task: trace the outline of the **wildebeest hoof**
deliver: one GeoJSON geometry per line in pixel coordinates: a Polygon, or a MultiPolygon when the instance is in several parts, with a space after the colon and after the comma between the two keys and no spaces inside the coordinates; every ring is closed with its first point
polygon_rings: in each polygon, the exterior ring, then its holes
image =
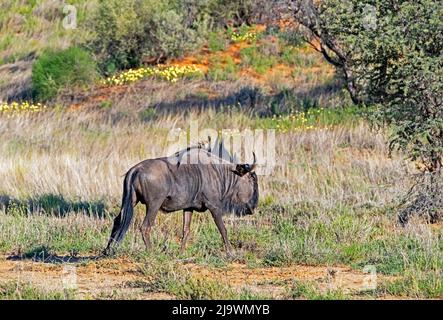
{"type": "Polygon", "coordinates": [[[231,259],[235,259],[236,255],[236,252],[232,249],[230,249],[226,251],[226,256],[231,259]]]}
{"type": "Polygon", "coordinates": [[[115,254],[115,250],[111,248],[107,248],[102,251],[102,255],[106,257],[111,256],[113,256],[115,254]]]}

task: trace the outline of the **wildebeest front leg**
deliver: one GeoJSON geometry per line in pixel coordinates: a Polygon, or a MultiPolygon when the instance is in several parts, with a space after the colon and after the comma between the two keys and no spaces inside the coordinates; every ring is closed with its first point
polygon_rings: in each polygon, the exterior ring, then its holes
{"type": "Polygon", "coordinates": [[[217,211],[211,211],[211,213],[218,229],[222,237],[224,244],[226,252],[230,255],[232,254],[232,248],[227,236],[227,231],[222,219],[222,215],[221,212],[217,211]]]}
{"type": "Polygon", "coordinates": [[[192,215],[192,210],[184,210],[183,213],[183,235],[181,243],[181,252],[183,253],[186,247],[186,243],[190,232],[190,227],[192,215]]]}
{"type": "Polygon", "coordinates": [[[158,204],[153,202],[150,204],[146,205],[146,216],[140,229],[142,236],[144,242],[146,247],[148,250],[151,248],[150,233],[152,227],[155,223],[155,219],[160,208],[161,204],[158,204]]]}

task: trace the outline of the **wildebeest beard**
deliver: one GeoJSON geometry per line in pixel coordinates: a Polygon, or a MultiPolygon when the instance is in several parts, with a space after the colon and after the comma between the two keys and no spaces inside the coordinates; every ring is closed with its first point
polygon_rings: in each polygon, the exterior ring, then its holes
{"type": "Polygon", "coordinates": [[[252,180],[253,188],[253,193],[248,202],[244,203],[238,203],[233,201],[232,195],[224,198],[222,202],[223,206],[223,211],[227,213],[232,213],[238,216],[250,215],[253,214],[253,210],[257,207],[259,194],[258,188],[257,177],[254,172],[250,174],[250,179],[252,180]]]}

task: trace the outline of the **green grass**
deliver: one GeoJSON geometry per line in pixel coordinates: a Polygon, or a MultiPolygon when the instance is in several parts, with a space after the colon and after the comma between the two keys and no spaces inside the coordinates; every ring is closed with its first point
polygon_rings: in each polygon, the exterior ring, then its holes
{"type": "Polygon", "coordinates": [[[227,41],[226,37],[227,36],[222,33],[218,32],[210,32],[208,38],[208,47],[211,52],[215,52],[225,50],[227,46],[227,41]]]}
{"type": "MultiPolygon", "coordinates": [[[[240,258],[253,265],[274,266],[286,266],[294,264],[322,265],[327,264],[348,264],[361,271],[365,265],[374,265],[378,272],[385,274],[400,275],[409,270],[426,271],[439,270],[443,268],[441,249],[443,242],[442,234],[429,238],[422,239],[422,234],[399,232],[393,235],[383,230],[382,225],[387,222],[385,216],[371,210],[363,215],[349,208],[337,208],[330,210],[318,207],[308,213],[305,207],[296,207],[288,206],[282,214],[272,206],[260,208],[257,218],[257,225],[251,225],[239,220],[235,227],[230,225],[230,239],[240,258]],[[263,224],[264,220],[271,221],[271,225],[263,224]]],[[[99,253],[106,244],[112,222],[111,217],[102,219],[72,213],[65,217],[61,218],[35,213],[29,216],[19,216],[12,212],[1,215],[0,252],[20,251],[26,255],[43,253],[47,255],[57,252],[80,254],[99,253]]],[[[195,218],[192,241],[185,255],[194,257],[199,262],[218,266],[228,263],[222,252],[220,236],[209,215],[202,214],[195,218]]],[[[179,253],[179,244],[171,235],[180,235],[180,214],[161,217],[160,226],[153,231],[153,240],[155,251],[164,255],[165,259],[170,259],[179,253]],[[165,234],[165,227],[170,230],[165,234]]],[[[119,251],[144,255],[144,246],[141,241],[139,232],[130,232],[119,251]]]]}
{"type": "Polygon", "coordinates": [[[45,290],[34,286],[31,284],[11,281],[9,282],[0,284],[0,300],[64,300],[75,299],[75,292],[70,290],[66,290],[65,292],[50,290],[45,290]]]}
{"type": "Polygon", "coordinates": [[[249,66],[255,71],[260,74],[263,74],[271,68],[278,62],[276,57],[272,55],[267,55],[261,52],[259,45],[253,45],[243,48],[240,52],[240,56],[242,60],[242,64],[245,66],[249,66]]]}
{"type": "Polygon", "coordinates": [[[293,299],[321,300],[342,300],[349,299],[352,297],[337,289],[335,290],[330,289],[325,291],[320,291],[317,287],[315,283],[308,281],[294,281],[290,287],[288,291],[288,298],[293,299]]]}
{"type": "Polygon", "coordinates": [[[143,264],[140,271],[146,276],[145,280],[137,281],[129,284],[131,287],[142,288],[144,292],[152,293],[161,292],[169,294],[178,299],[204,300],[213,299],[233,299],[237,300],[270,299],[265,295],[255,293],[246,288],[237,290],[222,282],[202,276],[193,275],[183,268],[179,262],[173,261],[163,256],[159,258],[151,254],[142,258],[143,264]]]}
{"type": "Polygon", "coordinates": [[[49,50],[44,52],[34,63],[32,69],[32,88],[34,97],[38,100],[42,101],[52,99],[62,90],[68,87],[80,86],[85,87],[94,83],[98,78],[98,73],[96,65],[89,53],[81,48],[75,47],[71,47],[67,49],[57,51],[49,50]]]}
{"type": "Polygon", "coordinates": [[[440,271],[430,272],[421,272],[417,274],[416,272],[408,272],[402,280],[397,280],[385,286],[385,292],[391,295],[418,298],[424,299],[435,298],[443,299],[443,285],[441,269],[440,271]]]}
{"type": "Polygon", "coordinates": [[[291,47],[300,47],[304,45],[306,45],[306,43],[303,36],[299,33],[292,30],[282,31],[278,30],[280,31],[275,32],[280,41],[283,42],[286,46],[291,47]]]}
{"type": "Polygon", "coordinates": [[[322,108],[309,108],[305,109],[301,106],[297,108],[297,105],[293,105],[295,110],[288,114],[276,115],[272,117],[257,119],[253,126],[258,128],[273,129],[283,132],[298,130],[314,129],[321,128],[329,128],[341,124],[345,124],[351,126],[355,126],[362,120],[364,111],[361,109],[353,107],[328,109],[322,108]]]}
{"type": "Polygon", "coordinates": [[[301,68],[309,68],[314,66],[320,62],[318,56],[314,53],[306,54],[308,53],[301,54],[298,48],[293,47],[289,46],[285,46],[282,50],[280,54],[280,61],[285,64],[292,67],[301,68]]]}
{"type": "MultiPolygon", "coordinates": [[[[163,292],[171,294],[179,299],[203,300],[212,299],[226,299],[234,296],[235,294],[232,289],[216,281],[212,280],[197,278],[187,275],[182,272],[178,272],[175,270],[164,270],[160,271],[157,271],[152,280],[143,284],[143,289],[147,292],[163,292]]],[[[152,270],[149,270],[148,275],[152,275],[152,270]]]]}
{"type": "Polygon", "coordinates": [[[237,76],[236,74],[239,69],[235,62],[231,57],[227,57],[223,59],[217,57],[210,60],[211,67],[208,72],[208,78],[214,81],[236,80],[237,76]]]}
{"type": "Polygon", "coordinates": [[[443,283],[441,269],[437,271],[432,271],[420,272],[409,270],[406,272],[402,278],[388,283],[385,283],[377,289],[378,294],[388,294],[393,296],[410,297],[420,299],[443,298],[443,283]]]}
{"type": "MultiPolygon", "coordinates": [[[[0,26],[0,62],[5,63],[12,63],[20,60],[26,57],[31,53],[41,54],[46,48],[59,49],[69,44],[77,44],[85,40],[89,35],[85,32],[76,32],[73,30],[65,29],[62,24],[64,16],[63,11],[63,5],[58,2],[42,1],[28,1],[12,0],[5,3],[0,14],[0,19],[3,23],[0,26]],[[13,44],[5,47],[7,43],[13,44]]],[[[77,25],[81,26],[84,22],[86,18],[86,14],[96,1],[76,0],[65,1],[66,4],[74,4],[77,10],[77,25]]]]}
{"type": "MultiPolygon", "coordinates": [[[[443,230],[418,222],[405,229],[396,225],[395,195],[407,189],[401,157],[394,154],[392,160],[386,156],[382,136],[370,131],[362,121],[360,110],[343,108],[330,110],[314,109],[305,110],[303,127],[293,115],[278,117],[260,117],[236,110],[225,112],[208,111],[199,113],[199,119],[209,128],[277,128],[278,124],[287,126],[288,130],[277,130],[278,155],[283,161],[270,176],[260,176],[260,204],[253,217],[237,219],[225,217],[229,238],[236,252],[233,258],[225,256],[220,235],[209,213],[196,213],[193,218],[189,246],[183,255],[179,250],[182,220],[182,213],[160,214],[152,231],[153,248],[147,253],[138,229],[145,215],[145,207],[139,204],[135,210],[135,220],[116,254],[145,264],[150,261],[160,271],[154,273],[156,281],[152,282],[146,273],[146,290],[161,290],[185,298],[215,297],[223,292],[227,296],[247,298],[255,295],[251,292],[235,292],[216,283],[199,280],[174,268],[185,259],[202,266],[224,267],[233,262],[241,263],[250,268],[257,267],[308,265],[347,265],[361,272],[368,265],[374,266],[378,274],[411,277],[404,282],[382,287],[383,292],[415,297],[436,297],[440,291],[439,273],[442,269],[443,230]],[[306,129],[305,125],[315,125],[314,129],[306,129]],[[173,269],[161,269],[162,264],[173,269]]],[[[99,254],[107,243],[114,217],[119,211],[122,175],[131,165],[154,154],[164,154],[165,146],[162,141],[172,122],[174,127],[186,128],[188,118],[158,115],[154,123],[142,120],[137,112],[130,119],[115,123],[106,116],[113,110],[101,109],[95,114],[82,114],[78,119],[70,114],[43,114],[36,118],[0,119],[7,127],[20,129],[3,132],[0,147],[6,184],[1,186],[0,195],[8,195],[15,198],[5,213],[0,207],[0,253],[20,255],[41,260],[49,256],[86,256],[99,254]],[[45,170],[46,175],[28,175],[45,170]],[[17,141],[11,149],[11,141],[17,141]]],[[[292,293],[307,298],[348,298],[341,292],[318,292],[292,293]]]]}

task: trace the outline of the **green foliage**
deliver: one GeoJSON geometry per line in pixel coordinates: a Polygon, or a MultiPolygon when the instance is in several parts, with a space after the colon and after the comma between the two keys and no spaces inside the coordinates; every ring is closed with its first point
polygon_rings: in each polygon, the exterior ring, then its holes
{"type": "Polygon", "coordinates": [[[32,284],[11,282],[0,284],[0,300],[62,300],[75,299],[75,292],[68,290],[64,292],[44,290],[34,287],[32,284]]]}
{"type": "Polygon", "coordinates": [[[227,41],[226,37],[221,33],[219,32],[212,32],[210,33],[209,34],[208,43],[208,47],[211,52],[221,51],[226,49],[227,41]]]}
{"type": "Polygon", "coordinates": [[[278,31],[277,35],[279,39],[287,44],[287,45],[295,47],[300,47],[304,44],[305,44],[304,38],[300,33],[286,30],[283,31],[279,32],[278,31]]]}
{"type": "Polygon", "coordinates": [[[222,50],[226,45],[226,40],[216,31],[222,26],[226,26],[234,21],[239,21],[233,25],[243,25],[238,32],[244,36],[249,35],[248,27],[265,7],[265,1],[254,1],[250,0],[236,1],[204,0],[191,1],[187,0],[168,0],[164,1],[154,0],[139,1],[135,0],[99,0],[97,8],[86,25],[88,30],[92,30],[94,35],[87,45],[95,53],[101,69],[106,74],[119,70],[135,67],[147,62],[152,63],[180,56],[199,47],[207,40],[210,51],[222,50]]]}
{"type": "Polygon", "coordinates": [[[116,70],[139,66],[144,60],[157,61],[182,55],[186,51],[193,50],[201,45],[207,30],[207,17],[199,8],[196,14],[190,15],[186,9],[187,2],[170,0],[166,1],[149,0],[145,1],[127,0],[112,0],[110,1],[99,1],[98,7],[89,24],[95,34],[94,38],[88,45],[98,58],[101,70],[106,73],[111,73],[116,70]]]}
{"type": "Polygon", "coordinates": [[[311,300],[343,300],[351,298],[339,289],[332,289],[321,291],[316,287],[315,283],[307,281],[303,282],[304,281],[299,281],[295,280],[289,290],[289,298],[295,299],[299,299],[301,298],[311,300]]]}
{"type": "MultiPolygon", "coordinates": [[[[0,65],[3,63],[14,63],[21,60],[28,61],[36,55],[41,54],[44,49],[49,47],[55,49],[66,48],[67,45],[75,45],[82,42],[87,39],[89,34],[88,29],[83,32],[79,32],[64,28],[62,21],[64,17],[63,8],[63,1],[35,0],[21,1],[23,0],[9,0],[1,2],[0,19],[0,65]],[[7,47],[1,46],[8,43],[7,47]]],[[[75,5],[77,12],[77,25],[82,26],[85,16],[95,4],[96,0],[71,0],[64,3],[75,5]]]]}
{"type": "Polygon", "coordinates": [[[87,51],[77,47],[72,47],[64,50],[47,50],[39,56],[33,65],[32,70],[32,88],[34,97],[38,100],[48,100],[56,96],[64,88],[75,86],[86,86],[94,82],[97,78],[97,71],[95,63],[87,51]]]}
{"type": "Polygon", "coordinates": [[[280,54],[280,58],[282,62],[290,66],[298,68],[309,68],[315,65],[318,61],[318,56],[315,54],[300,54],[300,51],[296,48],[292,46],[283,46],[280,54]]]}
{"type": "Polygon", "coordinates": [[[386,293],[397,296],[402,296],[426,299],[433,298],[441,298],[443,295],[443,284],[441,270],[436,271],[420,272],[407,272],[403,278],[382,285],[377,291],[380,293],[386,293]]]}
{"type": "Polygon", "coordinates": [[[273,4],[272,1],[260,0],[201,0],[196,2],[204,4],[203,8],[208,12],[212,19],[213,24],[217,26],[222,27],[230,25],[239,26],[246,24],[251,25],[258,19],[270,15],[271,8],[273,4]]]}
{"type": "Polygon", "coordinates": [[[301,130],[306,130],[332,127],[340,124],[352,127],[360,123],[363,117],[363,111],[355,107],[337,108],[331,108],[327,109],[323,108],[316,108],[304,107],[303,101],[295,101],[296,105],[292,106],[295,108],[288,114],[279,114],[278,110],[273,110],[276,115],[266,118],[258,118],[254,125],[258,128],[276,129],[277,131],[286,132],[301,130]]]}
{"type": "Polygon", "coordinates": [[[328,38],[330,43],[339,44],[339,49],[330,46],[336,55],[329,53],[330,60],[341,66],[347,75],[346,80],[353,83],[358,91],[359,100],[364,103],[378,106],[374,118],[380,124],[389,123],[393,129],[390,138],[390,150],[401,149],[413,160],[419,160],[427,171],[440,171],[442,165],[443,145],[443,18],[443,2],[436,0],[412,1],[399,0],[386,2],[381,0],[367,1],[353,1],[326,0],[319,4],[318,25],[322,30],[322,36],[328,38]],[[340,57],[344,64],[337,61],[336,56],[340,57]]]}
{"type": "Polygon", "coordinates": [[[211,63],[212,65],[208,73],[209,78],[215,81],[233,80],[236,79],[236,74],[238,70],[238,67],[232,58],[228,56],[227,58],[221,59],[217,58],[212,60],[211,63]]]}
{"type": "Polygon", "coordinates": [[[267,71],[277,63],[277,57],[267,54],[263,52],[263,48],[256,45],[251,45],[253,46],[243,48],[240,52],[240,55],[242,59],[242,63],[253,68],[258,74],[263,74],[267,71]]]}

